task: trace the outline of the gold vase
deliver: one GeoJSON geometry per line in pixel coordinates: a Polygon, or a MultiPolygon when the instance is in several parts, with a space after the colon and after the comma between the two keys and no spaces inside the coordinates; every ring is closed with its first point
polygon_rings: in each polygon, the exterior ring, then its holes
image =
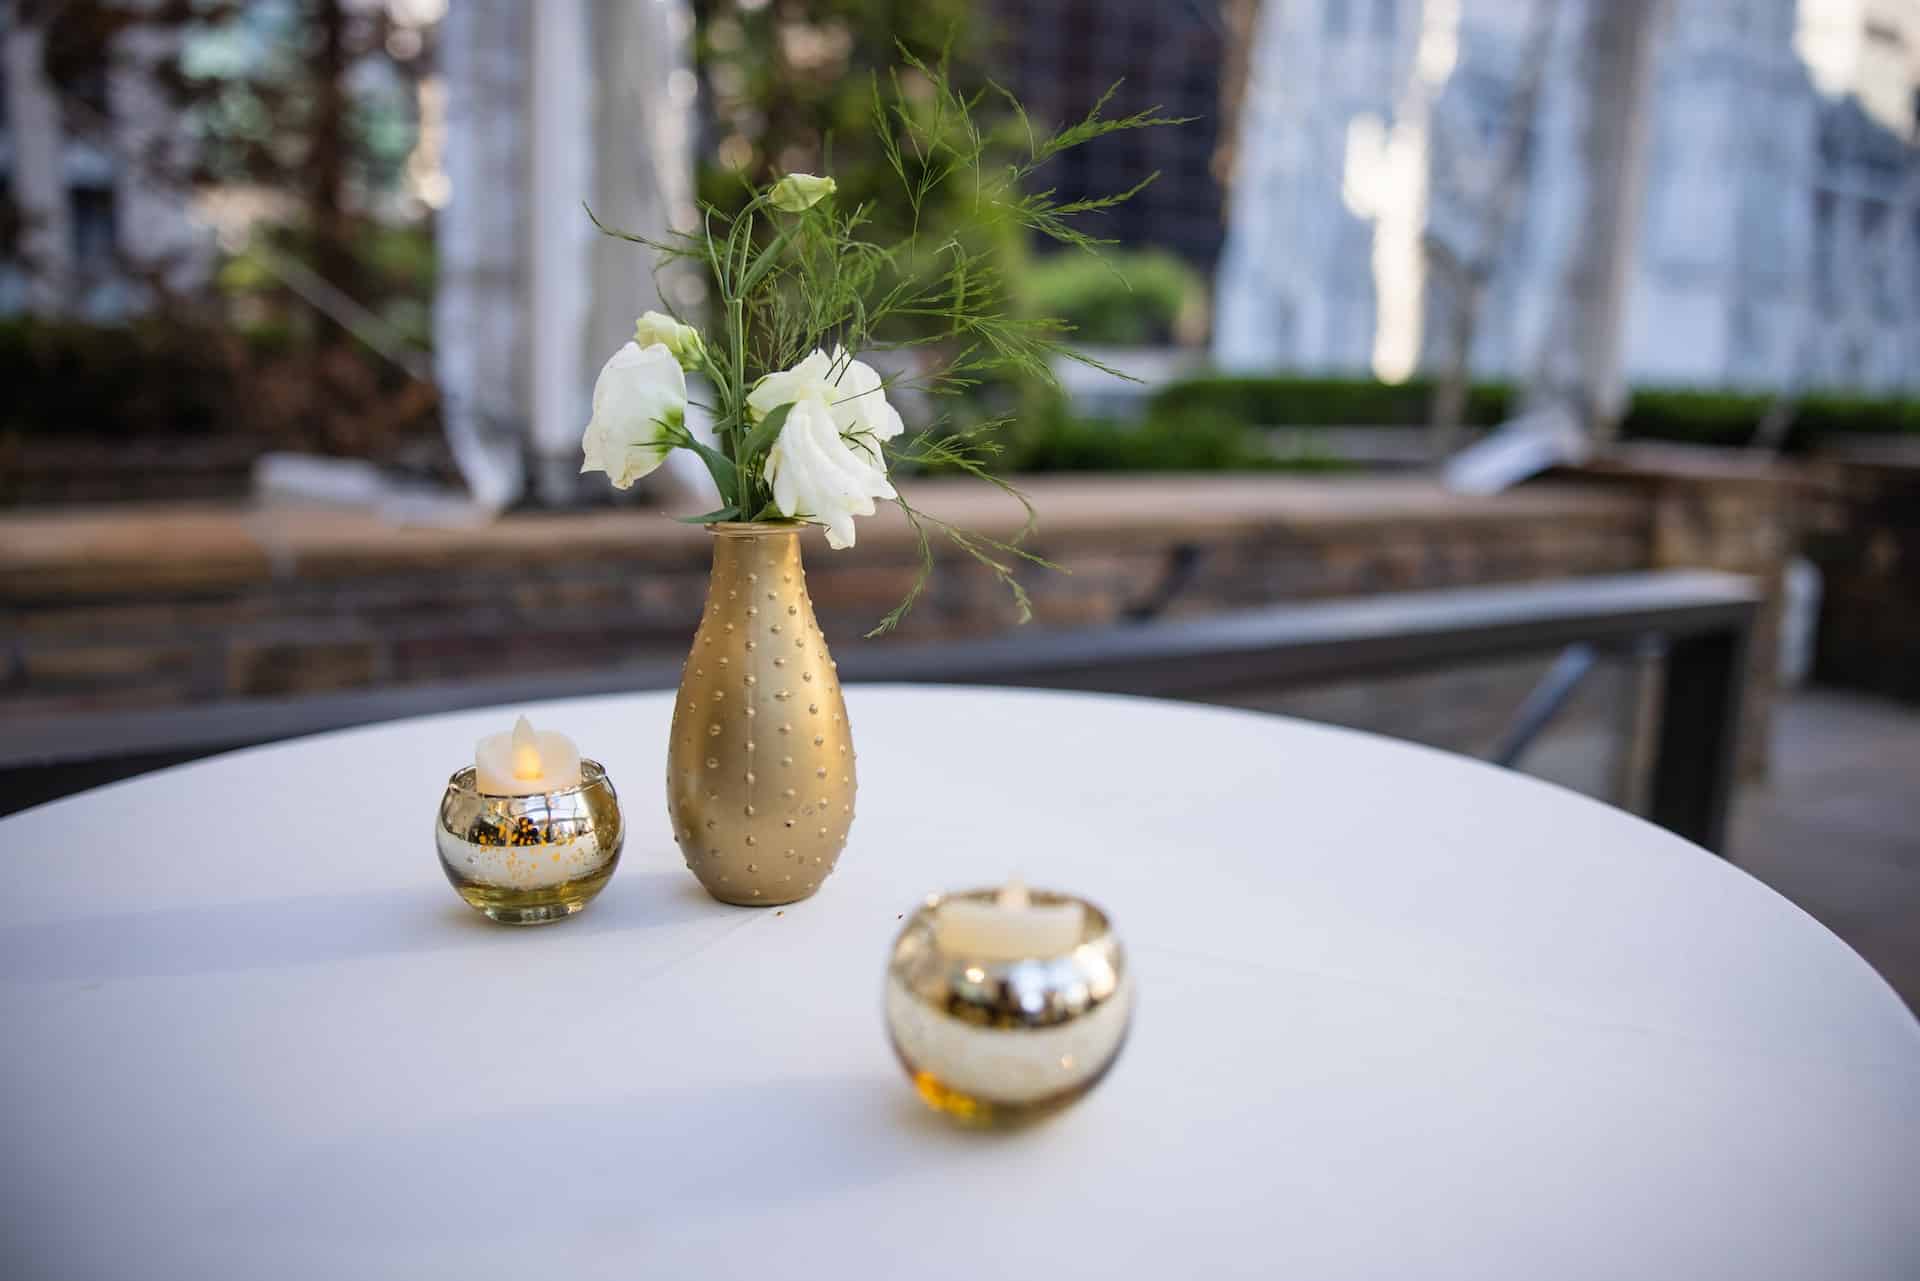
{"type": "Polygon", "coordinates": [[[687,866],[714,897],[726,903],[761,906],[790,903],[810,896],[833,869],[852,825],[856,778],[850,728],[835,667],[818,626],[806,587],[796,526],[723,522],[712,526],[714,554],[707,601],[679,687],[671,730],[667,776],[669,815],[687,866]]]}

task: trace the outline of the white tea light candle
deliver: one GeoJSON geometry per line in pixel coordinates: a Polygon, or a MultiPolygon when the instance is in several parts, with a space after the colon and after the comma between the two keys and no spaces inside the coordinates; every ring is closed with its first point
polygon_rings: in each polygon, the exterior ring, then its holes
{"type": "Polygon", "coordinates": [[[939,948],[948,955],[995,961],[1055,957],[1070,951],[1080,943],[1084,924],[1084,905],[1074,901],[1034,905],[1024,883],[1015,876],[988,902],[975,899],[952,899],[941,902],[936,910],[935,933],[939,948]]]}
{"type": "Polygon", "coordinates": [[[519,716],[512,730],[482,738],[477,745],[475,790],[486,795],[520,796],[561,791],[582,785],[580,754],[571,739],[556,731],[536,731],[526,716],[519,716]]]}

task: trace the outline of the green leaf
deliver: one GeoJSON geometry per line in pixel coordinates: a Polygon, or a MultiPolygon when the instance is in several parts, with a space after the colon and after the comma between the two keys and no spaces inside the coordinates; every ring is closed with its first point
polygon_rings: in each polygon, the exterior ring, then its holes
{"type": "Polygon", "coordinates": [[[739,292],[743,296],[750,295],[754,288],[778,260],[780,254],[793,239],[799,227],[795,226],[781,231],[775,239],[763,248],[746,269],[739,292]]]}
{"type": "Polygon", "coordinates": [[[723,521],[734,520],[738,515],[737,509],[732,506],[726,506],[713,511],[699,515],[678,517],[674,519],[684,523],[701,525],[723,521]]]}
{"type": "Polygon", "coordinates": [[[737,452],[739,459],[750,464],[769,448],[784,424],[793,406],[790,402],[777,407],[766,415],[743,439],[737,452]]]}
{"type": "Polygon", "coordinates": [[[787,519],[786,515],[781,511],[776,502],[769,500],[751,520],[758,522],[773,519],[787,519]]]}
{"type": "Polygon", "coordinates": [[[690,435],[684,445],[699,456],[707,467],[724,502],[737,508],[738,501],[737,494],[738,481],[736,469],[732,461],[724,455],[690,435]]]}

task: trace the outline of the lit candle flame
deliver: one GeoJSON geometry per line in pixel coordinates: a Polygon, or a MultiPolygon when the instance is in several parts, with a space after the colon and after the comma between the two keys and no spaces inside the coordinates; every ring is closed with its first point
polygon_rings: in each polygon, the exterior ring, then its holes
{"type": "Polygon", "coordinates": [[[534,728],[526,716],[522,715],[517,720],[512,732],[512,761],[515,778],[532,779],[540,777],[543,771],[543,765],[534,728]]]}

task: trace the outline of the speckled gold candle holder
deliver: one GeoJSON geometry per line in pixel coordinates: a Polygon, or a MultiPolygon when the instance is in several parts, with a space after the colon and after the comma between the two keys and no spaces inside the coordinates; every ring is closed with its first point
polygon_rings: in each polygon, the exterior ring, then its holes
{"type": "Polygon", "coordinates": [[[1008,1124],[1033,1119],[1079,1100],[1099,1082],[1117,1059],[1130,1025],[1134,992],[1122,946],[1105,913],[1090,903],[1062,894],[1032,891],[1035,905],[1079,902],[1085,911],[1079,944],[1058,956],[992,961],[942,951],[934,923],[939,905],[949,897],[995,902],[995,889],[932,897],[910,917],[895,942],[885,981],[885,1019],[892,1046],[924,1102],[937,1110],[968,1124],[1008,1124]]]}
{"type": "Polygon", "coordinates": [[[615,871],[624,840],[623,819],[615,790],[599,762],[581,760],[581,784],[558,791],[525,795],[496,795],[477,791],[473,766],[456,772],[449,780],[435,824],[435,843],[444,872],[464,901],[493,920],[508,924],[538,924],[563,919],[582,910],[602,889],[615,871]]]}

